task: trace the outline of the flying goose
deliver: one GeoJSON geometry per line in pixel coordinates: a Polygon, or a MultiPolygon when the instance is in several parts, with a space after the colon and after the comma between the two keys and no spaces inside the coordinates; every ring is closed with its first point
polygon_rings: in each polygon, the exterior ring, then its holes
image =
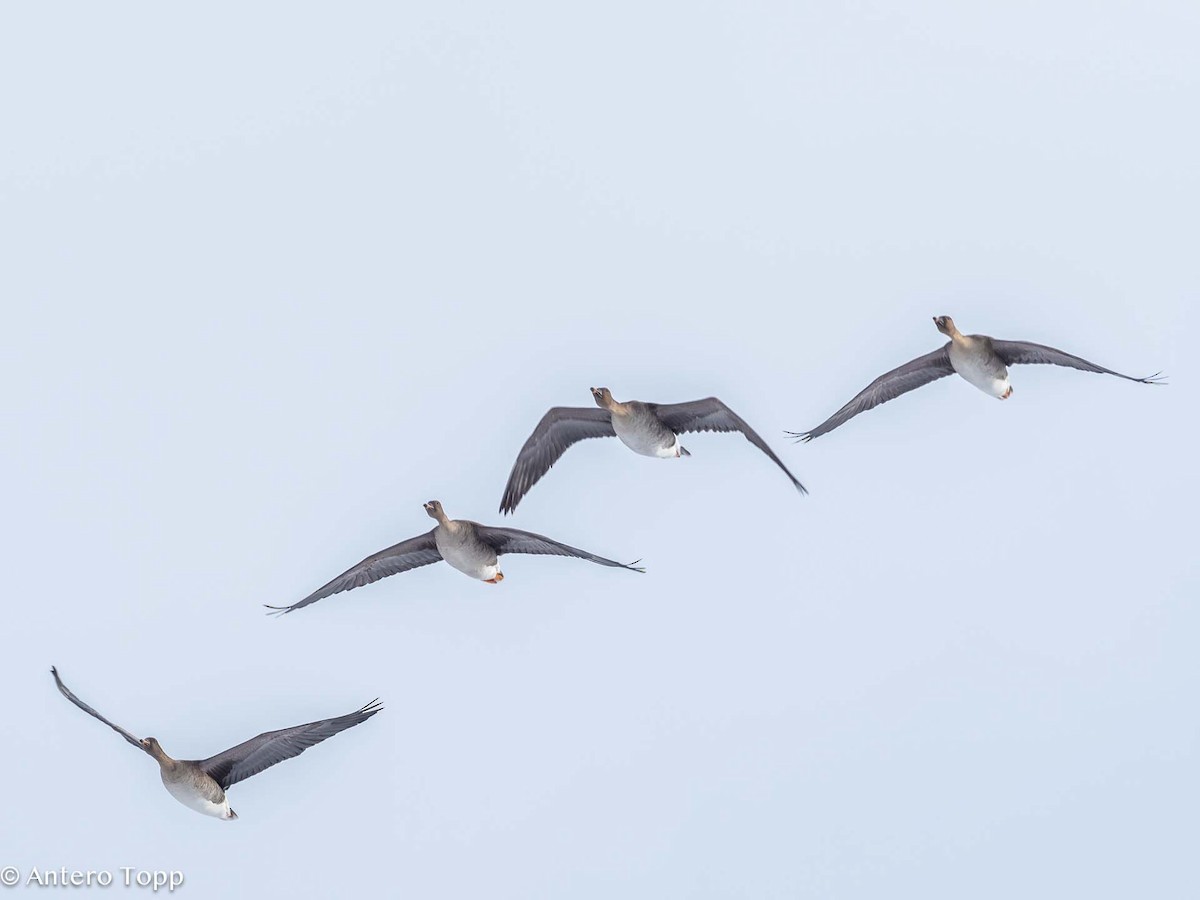
{"type": "Polygon", "coordinates": [[[526,493],[536,484],[571,445],[583,439],[616,436],[636,454],[658,458],[675,458],[692,455],[679,443],[678,434],[692,432],[741,432],[745,438],[769,457],[787,476],[800,493],[807,493],[806,489],[751,427],[716,397],[676,404],[660,404],[635,401],[617,402],[607,387],[590,389],[597,408],[553,407],[545,414],[519,452],[509,477],[500,506],[500,513],[512,513],[526,493]]]}
{"type": "Polygon", "coordinates": [[[951,340],[937,350],[915,359],[879,377],[819,426],[807,432],[788,432],[789,436],[808,442],[836,428],[856,415],[938,379],[956,373],[982,391],[1004,401],[1013,393],[1006,367],[1021,364],[1053,364],[1096,373],[1108,374],[1143,384],[1162,383],[1160,373],[1144,378],[1136,378],[1116,372],[1055,348],[1030,342],[997,340],[985,335],[963,335],[949,316],[935,316],[933,320],[938,330],[951,340]]]}
{"type": "Polygon", "coordinates": [[[65,686],[56,669],[52,666],[51,671],[59,691],[77,707],[110,727],[131,744],[152,756],[159,763],[161,780],[169,793],[182,804],[200,813],[226,820],[239,818],[229,805],[226,792],[231,786],[292,757],[342,731],[366,721],[383,708],[377,700],[350,714],[261,734],[243,743],[204,760],[177,760],[168,756],[154,736],[140,739],[107,719],[81,700],[65,686]]]}
{"type": "Polygon", "coordinates": [[[601,565],[645,572],[636,563],[622,564],[533,533],[510,528],[486,526],[469,520],[453,520],[448,517],[439,501],[432,500],[424,504],[424,510],[439,523],[431,531],[400,543],[366,558],[305,598],[289,606],[266,606],[281,615],[304,607],[328,596],[375,582],[382,578],[443,560],[462,573],[490,584],[498,584],[505,577],[498,567],[498,556],[508,553],[567,556],[587,560],[601,565]]]}

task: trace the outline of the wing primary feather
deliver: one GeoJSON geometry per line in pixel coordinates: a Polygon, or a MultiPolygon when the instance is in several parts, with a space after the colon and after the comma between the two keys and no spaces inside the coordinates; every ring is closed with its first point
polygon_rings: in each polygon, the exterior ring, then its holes
{"type": "Polygon", "coordinates": [[[953,374],[954,370],[949,358],[947,343],[937,350],[912,360],[878,377],[820,425],[806,432],[785,432],[786,435],[800,442],[808,442],[835,429],[859,414],[940,378],[953,374]]]}
{"type": "Polygon", "coordinates": [[[650,404],[651,409],[662,423],[676,433],[699,432],[708,431],[721,433],[740,432],[746,440],[766,455],[781,469],[801,494],[808,494],[807,490],[755,430],[720,399],[714,396],[695,401],[675,404],[650,404]]]}
{"type": "Polygon", "coordinates": [[[628,564],[621,563],[560,542],[539,534],[511,528],[478,525],[476,530],[479,537],[493,547],[497,555],[508,554],[552,555],[578,558],[609,567],[616,567],[644,573],[647,569],[638,565],[640,559],[628,564]]]}
{"type": "Polygon", "coordinates": [[[544,476],[570,446],[584,439],[615,436],[609,412],[598,407],[590,408],[553,407],[543,416],[518,453],[503,493],[499,511],[503,514],[512,513],[528,491],[544,476]]]}
{"type": "Polygon", "coordinates": [[[123,728],[110,721],[93,708],[81,700],[65,686],[56,668],[52,666],[50,670],[58,689],[68,700],[86,713],[97,719],[121,735],[127,741],[144,752],[149,752],[137,737],[123,728]]]}
{"type": "Polygon", "coordinates": [[[432,530],[370,555],[298,602],[287,606],[263,605],[269,610],[268,615],[284,615],[338,593],[373,583],[388,576],[404,572],[440,561],[442,557],[437,549],[432,530]]]}
{"type": "Polygon", "coordinates": [[[341,732],[366,721],[384,708],[377,698],[354,712],[346,715],[264,733],[207,759],[195,762],[225,789],[278,763],[297,756],[309,748],[341,732]]]}
{"type": "Polygon", "coordinates": [[[1145,384],[1165,384],[1161,371],[1147,377],[1134,377],[1106,368],[1076,355],[1045,345],[1024,341],[1005,341],[992,339],[992,348],[1006,365],[1039,364],[1057,365],[1098,374],[1109,374],[1123,379],[1145,384]]]}

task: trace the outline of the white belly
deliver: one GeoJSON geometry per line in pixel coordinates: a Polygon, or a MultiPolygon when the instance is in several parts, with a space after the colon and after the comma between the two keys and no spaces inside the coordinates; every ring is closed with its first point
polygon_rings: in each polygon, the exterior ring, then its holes
{"type": "Polygon", "coordinates": [[[993,369],[975,357],[969,356],[956,358],[955,354],[951,353],[950,357],[952,366],[957,373],[968,382],[982,391],[997,398],[1003,397],[1010,389],[1008,374],[1004,369],[1000,375],[993,369]]]}
{"type": "Polygon", "coordinates": [[[499,564],[494,553],[484,554],[469,547],[448,542],[443,547],[439,541],[439,551],[447,563],[454,568],[470,577],[485,581],[494,580],[499,572],[499,564]]]}
{"type": "Polygon", "coordinates": [[[676,434],[670,446],[663,448],[659,448],[652,454],[658,458],[679,458],[681,455],[681,447],[679,439],[676,434]]]}
{"type": "Polygon", "coordinates": [[[203,814],[223,819],[232,818],[231,811],[226,797],[220,804],[214,803],[190,790],[186,782],[169,782],[164,779],[164,785],[174,798],[187,807],[203,814]]]}
{"type": "Polygon", "coordinates": [[[645,431],[624,425],[622,417],[613,415],[613,422],[614,431],[619,439],[629,448],[640,455],[658,458],[674,458],[680,456],[678,435],[674,435],[671,443],[667,446],[663,447],[661,436],[653,434],[649,434],[645,431]]]}

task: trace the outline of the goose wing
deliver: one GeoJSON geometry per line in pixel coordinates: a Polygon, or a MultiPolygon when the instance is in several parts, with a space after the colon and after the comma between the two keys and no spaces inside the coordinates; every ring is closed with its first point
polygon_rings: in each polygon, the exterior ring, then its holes
{"type": "Polygon", "coordinates": [[[347,729],[364,722],[384,707],[376,700],[349,714],[261,734],[221,753],[197,763],[201,769],[213,778],[225,789],[278,763],[296,756],[305,750],[347,729]]]}
{"type": "Polygon", "coordinates": [[[811,431],[799,433],[789,432],[790,436],[807,442],[833,430],[855,416],[906,393],[946,376],[953,374],[954,370],[950,360],[947,344],[937,350],[910,361],[877,378],[829,418],[811,431]]]}
{"type": "Polygon", "coordinates": [[[700,400],[675,404],[648,404],[661,422],[676,433],[697,432],[740,432],[751,443],[763,452],[782,470],[801,493],[807,493],[806,489],[782,462],[760,436],[739,416],[715,396],[700,400]]]}
{"type": "Polygon", "coordinates": [[[280,615],[302,608],[328,596],[375,582],[385,577],[437,562],[442,559],[432,531],[402,542],[368,557],[330,581],[300,601],[289,606],[266,606],[280,615]]]}
{"type": "Polygon", "coordinates": [[[1126,375],[1098,365],[1075,355],[1047,346],[1030,342],[992,340],[992,347],[999,357],[1009,366],[1023,364],[1052,364],[1095,373],[1113,375],[1124,379],[1146,384],[1162,383],[1161,373],[1141,378],[1126,375]]]}
{"type": "Polygon", "coordinates": [[[572,444],[584,439],[615,436],[609,411],[597,407],[591,408],[553,407],[544,415],[521,449],[513,466],[501,500],[500,513],[512,513],[523,497],[572,444]]]}
{"type": "Polygon", "coordinates": [[[644,568],[636,565],[640,560],[630,564],[623,564],[559,542],[538,534],[511,528],[476,525],[477,536],[493,548],[498,555],[511,554],[552,555],[578,558],[609,567],[618,567],[635,571],[644,572],[644,568]]]}
{"type": "Polygon", "coordinates": [[[128,731],[107,719],[90,706],[82,701],[71,691],[65,686],[58,673],[56,667],[52,666],[51,671],[58,689],[68,700],[86,713],[97,719],[121,735],[127,741],[144,752],[148,752],[138,739],[128,731]]]}

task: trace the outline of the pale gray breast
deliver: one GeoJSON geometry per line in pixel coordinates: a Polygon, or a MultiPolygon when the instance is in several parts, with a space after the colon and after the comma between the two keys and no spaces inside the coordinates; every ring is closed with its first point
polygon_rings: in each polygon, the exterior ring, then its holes
{"type": "Polygon", "coordinates": [[[174,766],[162,766],[161,775],[164,785],[174,793],[180,790],[190,795],[202,798],[216,804],[224,802],[225,792],[215,780],[201,769],[195,762],[177,761],[174,766]]]}
{"type": "Polygon", "coordinates": [[[631,401],[626,404],[627,411],[625,415],[613,414],[612,419],[613,428],[620,440],[636,452],[652,455],[657,451],[672,446],[675,442],[675,433],[663,424],[647,405],[638,401],[631,401]]]}
{"type": "Polygon", "coordinates": [[[434,538],[440,553],[450,564],[491,565],[496,564],[497,556],[493,547],[482,540],[479,536],[474,522],[458,520],[454,529],[440,525],[434,529],[434,538]]]}
{"type": "Polygon", "coordinates": [[[1006,365],[993,348],[991,338],[984,335],[968,335],[963,342],[951,341],[949,347],[949,357],[955,370],[966,377],[968,372],[993,378],[1002,379],[1006,377],[1007,371],[1006,365]]]}

